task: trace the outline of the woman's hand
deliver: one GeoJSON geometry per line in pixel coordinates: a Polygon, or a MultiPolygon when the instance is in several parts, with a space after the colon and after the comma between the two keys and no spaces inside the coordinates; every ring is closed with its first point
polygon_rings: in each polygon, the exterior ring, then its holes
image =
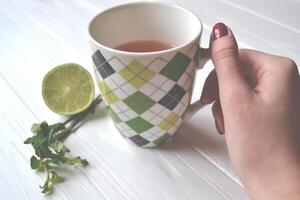
{"type": "Polygon", "coordinates": [[[253,50],[238,50],[236,41],[231,31],[223,23],[215,24],[212,34],[210,47],[212,60],[216,69],[208,77],[204,86],[201,101],[206,104],[213,103],[212,110],[218,132],[225,135],[232,164],[252,199],[300,199],[300,78],[296,64],[289,58],[271,55],[253,50]]]}

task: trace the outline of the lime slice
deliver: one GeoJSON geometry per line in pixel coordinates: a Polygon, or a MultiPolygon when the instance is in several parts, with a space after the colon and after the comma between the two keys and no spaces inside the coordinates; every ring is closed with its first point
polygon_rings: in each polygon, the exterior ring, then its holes
{"type": "Polygon", "coordinates": [[[50,109],[56,113],[64,115],[71,115],[76,114],[88,108],[93,100],[94,96],[94,84],[91,76],[89,72],[81,66],[77,64],[71,63],[67,63],[58,66],[49,71],[45,76],[43,80],[42,89],[42,95],[44,100],[46,104],[50,109]]]}

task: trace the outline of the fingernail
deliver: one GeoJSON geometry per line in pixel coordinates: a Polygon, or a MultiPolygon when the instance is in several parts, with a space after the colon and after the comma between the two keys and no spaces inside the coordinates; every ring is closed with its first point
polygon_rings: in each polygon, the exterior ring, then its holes
{"type": "Polygon", "coordinates": [[[215,125],[217,130],[220,135],[223,135],[225,133],[221,131],[217,121],[215,119],[215,125]]]}
{"type": "Polygon", "coordinates": [[[218,23],[214,25],[212,33],[212,39],[215,40],[227,35],[228,34],[228,30],[226,25],[222,23],[218,23]]]}

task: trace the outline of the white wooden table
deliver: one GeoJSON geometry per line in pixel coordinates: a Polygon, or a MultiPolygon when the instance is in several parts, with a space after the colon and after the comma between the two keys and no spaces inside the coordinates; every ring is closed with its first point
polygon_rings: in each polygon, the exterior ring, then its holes
{"type": "MultiPolygon", "coordinates": [[[[200,112],[182,126],[174,140],[158,149],[143,149],[135,147],[125,141],[114,127],[104,110],[102,105],[86,124],[66,141],[73,155],[80,155],[90,160],[90,165],[85,168],[76,167],[63,171],[66,181],[57,185],[54,195],[43,197],[38,186],[42,184],[45,175],[37,173],[30,169],[29,160],[34,151],[31,147],[22,143],[30,134],[31,123],[45,120],[54,122],[63,118],[54,114],[45,106],[41,96],[41,81],[45,73],[53,66],[67,62],[75,62],[84,66],[92,73],[92,64],[89,53],[87,34],[87,24],[93,15],[105,8],[126,1],[114,0],[0,0],[0,138],[0,200],[69,199],[73,200],[106,199],[147,199],[151,200],[170,199],[211,199],[215,200],[232,199],[248,199],[242,186],[231,167],[223,136],[217,135],[209,106],[200,112]]],[[[176,0],[171,2],[189,8],[198,14],[204,23],[203,46],[207,48],[210,30],[214,23],[222,21],[231,27],[237,37],[240,47],[254,48],[272,53],[288,56],[300,64],[300,0],[248,0],[176,0]]],[[[211,62],[199,73],[196,84],[194,100],[200,97],[204,79],[212,68],[211,62]]]]}

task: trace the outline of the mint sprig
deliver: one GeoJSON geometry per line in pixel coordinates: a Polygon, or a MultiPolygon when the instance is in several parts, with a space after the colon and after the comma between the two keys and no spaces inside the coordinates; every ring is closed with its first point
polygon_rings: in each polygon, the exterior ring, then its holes
{"type": "Polygon", "coordinates": [[[50,125],[45,121],[41,123],[34,123],[31,128],[31,132],[35,135],[24,140],[24,144],[31,144],[36,154],[31,157],[30,162],[31,168],[34,170],[41,171],[46,173],[46,179],[43,185],[39,187],[43,190],[41,192],[45,194],[51,194],[53,191],[53,185],[61,182],[64,180],[58,173],[54,167],[59,165],[63,163],[67,164],[71,166],[76,165],[80,165],[84,166],[88,165],[88,161],[86,159],[82,159],[80,156],[72,157],[65,155],[70,152],[63,142],[67,137],[77,129],[84,118],[90,113],[94,113],[96,107],[102,100],[100,95],[95,98],[91,104],[87,109],[80,113],[69,117],[66,121],[62,123],[60,122],[50,125]]]}

